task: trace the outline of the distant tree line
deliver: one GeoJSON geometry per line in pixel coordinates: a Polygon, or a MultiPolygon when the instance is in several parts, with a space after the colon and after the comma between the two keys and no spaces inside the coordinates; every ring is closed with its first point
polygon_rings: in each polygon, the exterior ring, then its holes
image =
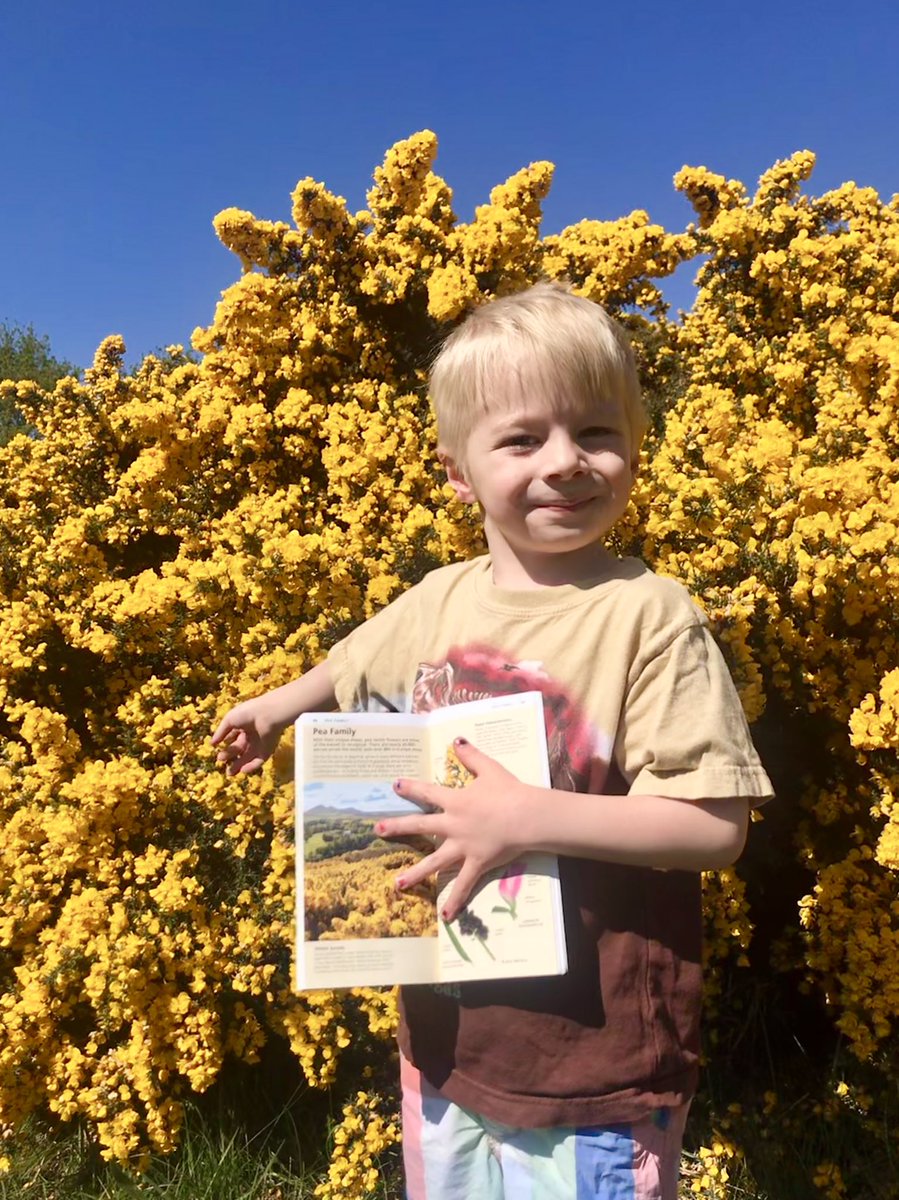
{"type": "MultiPolygon", "coordinates": [[[[70,363],[56,358],[52,353],[48,336],[38,336],[32,325],[23,326],[3,321],[0,325],[0,380],[32,380],[45,390],[52,391],[59,380],[65,376],[78,374],[79,368],[70,363]]],[[[0,400],[0,445],[6,444],[15,434],[28,429],[28,423],[8,398],[0,400]]]]}

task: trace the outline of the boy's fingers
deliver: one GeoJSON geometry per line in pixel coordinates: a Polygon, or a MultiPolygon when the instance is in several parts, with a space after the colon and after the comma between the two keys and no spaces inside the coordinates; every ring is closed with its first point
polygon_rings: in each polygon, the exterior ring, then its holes
{"type": "Polygon", "coordinates": [[[220,745],[217,755],[217,762],[228,761],[243,754],[246,750],[248,745],[248,741],[241,731],[235,731],[229,739],[220,745]]]}
{"type": "Polygon", "coordinates": [[[265,760],[260,757],[256,757],[239,765],[235,763],[233,773],[250,773],[260,768],[263,764],[265,760]]]}
{"type": "Polygon", "coordinates": [[[462,765],[472,772],[477,776],[486,768],[498,765],[495,760],[484,753],[465,739],[460,737],[453,742],[453,747],[462,765]]]}
{"type": "Polygon", "coordinates": [[[232,727],[227,717],[218,724],[211,737],[211,741],[212,745],[216,745],[225,737],[227,733],[231,731],[232,727]]]}
{"type": "Polygon", "coordinates": [[[248,760],[242,760],[239,755],[227,762],[226,770],[226,774],[230,776],[234,776],[240,773],[250,773],[262,766],[265,760],[258,756],[248,760]]]}
{"type": "Polygon", "coordinates": [[[410,889],[423,882],[430,876],[439,871],[444,864],[439,848],[410,866],[395,880],[395,890],[401,893],[410,889]]]}
{"type": "Polygon", "coordinates": [[[378,836],[386,838],[415,836],[429,839],[438,836],[438,831],[433,828],[433,820],[431,816],[413,814],[409,816],[390,818],[377,822],[374,827],[374,831],[378,836]]]}
{"type": "Polygon", "coordinates": [[[403,799],[408,800],[422,807],[428,812],[441,807],[440,793],[446,789],[419,780],[399,779],[393,783],[393,790],[403,799]]]}
{"type": "Polygon", "coordinates": [[[227,745],[232,743],[236,740],[242,738],[246,738],[246,730],[241,724],[237,724],[232,721],[229,714],[222,721],[216,729],[212,736],[211,740],[213,745],[223,742],[227,745]]]}
{"type": "Polygon", "coordinates": [[[466,860],[460,869],[440,914],[443,920],[448,922],[454,920],[466,904],[481,873],[466,860]]]}

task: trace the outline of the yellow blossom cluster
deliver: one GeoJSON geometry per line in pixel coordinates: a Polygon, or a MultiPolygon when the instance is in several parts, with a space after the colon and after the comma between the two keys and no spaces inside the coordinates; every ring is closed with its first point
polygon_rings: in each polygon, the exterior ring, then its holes
{"type": "MultiPolygon", "coordinates": [[[[720,1096],[711,1112],[705,1095],[700,1096],[690,1118],[704,1131],[694,1149],[690,1136],[682,1160],[683,1193],[719,1200],[745,1195],[816,1195],[819,1190],[831,1200],[844,1196],[891,1195],[893,1146],[883,1136],[884,1112],[863,1085],[851,1083],[834,1070],[836,1062],[822,1063],[810,1069],[807,1059],[794,1080],[781,1055],[770,1064],[776,1073],[783,1072],[783,1090],[761,1090],[758,1079],[743,1092],[744,1102],[723,1103],[720,1096]],[[817,1074],[820,1092],[810,1087],[817,1074]]],[[[735,1069],[728,1063],[726,1074],[735,1069]]]]}
{"type": "Polygon", "coordinates": [[[707,258],[699,273],[697,302],[675,331],[684,387],[639,492],[632,542],[659,570],[684,580],[709,613],[732,667],[750,720],[759,720],[763,749],[767,731],[776,781],[805,816],[792,824],[799,859],[817,874],[816,888],[801,904],[805,970],[819,984],[860,1056],[867,1057],[888,1034],[899,1011],[899,968],[894,950],[899,924],[892,871],[899,863],[896,748],[899,633],[895,617],[899,570],[899,200],[885,205],[872,191],[849,184],[815,199],[802,193],[815,159],[803,152],[765,172],[753,197],[733,181],[686,167],[675,181],[697,208],[696,246],[707,258]]]}
{"type": "Polygon", "coordinates": [[[733,1193],[728,1186],[734,1161],[738,1162],[743,1157],[740,1148],[723,1132],[717,1130],[710,1146],[700,1145],[696,1154],[696,1164],[690,1186],[690,1193],[712,1200],[727,1200],[733,1193]]]}
{"type": "Polygon", "coordinates": [[[352,1102],[344,1106],[342,1119],[333,1131],[333,1148],[327,1180],[316,1186],[314,1194],[326,1200],[357,1200],[376,1191],[380,1181],[379,1156],[396,1144],[400,1139],[398,1113],[383,1114],[383,1103],[379,1097],[360,1091],[352,1102]]]}
{"type": "MultiPolygon", "coordinates": [[[[396,1020],[391,995],[290,992],[294,838],[288,746],[257,776],[228,780],[214,766],[208,732],[230,704],[293,678],[430,567],[477,552],[481,533],[440,483],[425,372],[439,340],[470,306],[544,277],[562,278],[621,317],[632,337],[653,419],[644,469],[618,544],[688,585],[709,613],[788,809],[779,824],[794,872],[791,926],[774,930],[748,866],[709,878],[706,891],[712,990],[720,998],[722,971],[751,961],[753,931],[764,928],[786,973],[803,973],[861,1058],[887,1048],[899,1010],[899,908],[894,898],[899,852],[897,525],[899,521],[899,207],[852,183],[815,199],[802,192],[814,159],[801,153],[767,171],[754,193],[705,169],[684,169],[675,182],[697,210],[697,223],[672,234],[638,211],[616,221],[588,220],[541,238],[541,206],[553,178],[550,163],[532,163],[495,188],[467,224],[456,220],[450,186],[433,171],[437,139],[423,131],[391,148],[359,213],[312,178],[297,183],[289,224],[228,208],[214,224],[243,269],[193,343],[199,362],[175,346],[126,373],[121,338],[103,341],[83,380],[63,379],[50,394],[29,383],[0,384],[32,426],[0,451],[0,1126],[18,1126],[37,1107],[86,1122],[108,1157],[137,1166],[177,1142],[184,1092],[210,1087],[228,1055],[253,1063],[267,1038],[283,1038],[311,1086],[348,1088],[339,1071],[344,1049],[363,1038],[382,1051],[396,1020]],[[660,281],[688,259],[701,260],[696,305],[677,322],[666,316],[660,281]]],[[[374,1091],[349,1102],[325,1194],[365,1194],[396,1131],[374,1091]]]]}
{"type": "MultiPolygon", "coordinates": [[[[705,978],[704,998],[707,1017],[717,1013],[723,986],[722,979],[723,969],[732,963],[741,968],[749,965],[746,952],[752,939],[753,927],[749,913],[745,883],[734,867],[706,873],[703,879],[703,904],[705,916],[706,934],[703,947],[705,978]]],[[[711,1040],[716,1041],[717,1027],[712,1023],[710,1034],[711,1040]]]]}

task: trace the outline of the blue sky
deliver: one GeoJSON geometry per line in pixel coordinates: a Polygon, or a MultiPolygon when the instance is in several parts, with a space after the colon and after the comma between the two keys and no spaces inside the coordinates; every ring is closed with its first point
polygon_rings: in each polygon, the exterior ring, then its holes
{"type": "Polygon", "coordinates": [[[381,781],[363,781],[355,782],[342,780],[327,782],[315,781],[303,783],[304,812],[320,806],[353,810],[366,815],[390,815],[421,812],[413,802],[403,800],[394,793],[386,789],[381,781]]]}
{"type": "MultiPolygon", "coordinates": [[[[373,170],[393,142],[428,127],[441,139],[437,168],[453,189],[459,218],[468,219],[493,186],[530,161],[549,158],[557,168],[542,227],[547,234],[585,217],[611,219],[640,207],[673,230],[690,221],[689,205],[672,190],[671,177],[684,163],[701,164],[751,185],[771,162],[806,147],[819,155],[811,190],[821,192],[851,178],[888,196],[899,190],[899,68],[899,7],[891,0],[863,4],[646,0],[642,4],[473,2],[286,3],[281,0],[155,0],[152,5],[61,0],[6,0],[0,18],[3,70],[0,142],[5,179],[0,192],[0,320],[27,325],[48,336],[56,355],[87,366],[100,339],[115,331],[126,337],[129,362],[169,342],[188,342],[194,326],[210,322],[219,293],[240,274],[238,261],[217,241],[210,223],[215,213],[232,204],[267,219],[289,219],[289,194],[298,179],[311,174],[361,209],[373,170]]],[[[690,272],[675,279],[668,293],[675,305],[690,305],[690,272]]]]}

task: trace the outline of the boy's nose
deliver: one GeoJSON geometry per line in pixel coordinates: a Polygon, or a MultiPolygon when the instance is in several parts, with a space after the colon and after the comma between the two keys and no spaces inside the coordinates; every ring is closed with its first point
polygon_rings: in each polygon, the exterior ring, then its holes
{"type": "Polygon", "coordinates": [[[583,457],[579,444],[568,435],[560,435],[549,440],[546,444],[545,467],[547,474],[556,475],[569,475],[582,470],[584,466],[583,457]]]}

